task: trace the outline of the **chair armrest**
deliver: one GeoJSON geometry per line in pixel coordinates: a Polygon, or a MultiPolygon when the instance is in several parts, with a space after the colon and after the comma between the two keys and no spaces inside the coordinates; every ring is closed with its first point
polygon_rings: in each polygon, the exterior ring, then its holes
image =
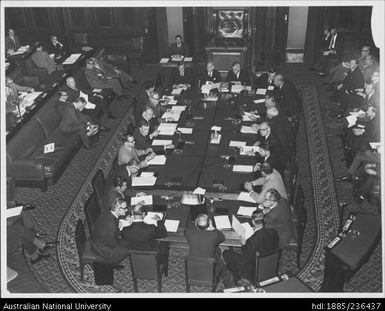
{"type": "Polygon", "coordinates": [[[43,162],[39,159],[30,159],[26,158],[24,159],[16,159],[13,164],[14,174],[16,180],[23,180],[27,179],[36,180],[43,180],[45,179],[44,172],[44,167],[43,162]]]}

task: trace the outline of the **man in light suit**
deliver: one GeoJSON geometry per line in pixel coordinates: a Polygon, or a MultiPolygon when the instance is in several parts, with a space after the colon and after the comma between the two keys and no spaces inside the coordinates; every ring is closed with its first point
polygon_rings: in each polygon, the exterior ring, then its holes
{"type": "Polygon", "coordinates": [[[239,62],[234,62],[231,67],[233,68],[228,72],[228,74],[226,80],[226,82],[239,82],[244,85],[250,85],[249,75],[248,74],[246,70],[241,69],[241,66],[239,62]]]}
{"type": "Polygon", "coordinates": [[[154,153],[152,148],[142,149],[136,149],[135,146],[135,139],[132,135],[127,135],[124,139],[124,143],[121,147],[119,151],[118,158],[118,165],[123,165],[128,163],[133,159],[139,163],[140,164],[140,168],[143,168],[148,166],[148,161],[149,161],[155,157],[155,153],[154,153]],[[147,157],[142,161],[140,161],[139,157],[142,157],[145,156],[147,157]]]}
{"type": "Polygon", "coordinates": [[[6,53],[12,55],[12,53],[19,49],[21,46],[20,42],[18,38],[15,34],[15,32],[13,29],[9,29],[8,34],[9,35],[5,37],[5,43],[4,41],[5,46],[5,49],[6,53]]]}
{"type": "Polygon", "coordinates": [[[250,192],[250,196],[258,203],[262,203],[265,198],[265,194],[268,190],[273,188],[278,191],[283,198],[287,199],[287,193],[281,176],[278,171],[272,168],[270,164],[266,162],[260,166],[260,170],[262,177],[250,182],[245,182],[244,186],[246,190],[250,192]],[[254,186],[262,186],[260,193],[255,192],[253,189],[254,186]]]}
{"type": "Polygon", "coordinates": [[[291,218],[291,211],[287,199],[281,196],[279,192],[276,189],[272,188],[265,192],[264,200],[262,204],[264,208],[264,213],[266,216],[265,228],[273,228],[277,231],[279,236],[280,246],[282,248],[288,247],[293,236],[293,224],[291,218]]]}
{"type": "Polygon", "coordinates": [[[36,49],[34,53],[31,56],[31,58],[34,63],[37,67],[46,69],[48,74],[50,74],[56,70],[56,66],[54,62],[51,58],[46,51],[43,51],[43,47],[41,43],[37,42],[35,45],[36,49]]]}

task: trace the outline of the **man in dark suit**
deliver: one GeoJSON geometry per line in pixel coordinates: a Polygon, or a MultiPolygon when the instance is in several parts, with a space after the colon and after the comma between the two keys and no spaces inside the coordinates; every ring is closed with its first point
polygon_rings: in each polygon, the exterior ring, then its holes
{"type": "Polygon", "coordinates": [[[189,56],[189,50],[187,46],[183,41],[182,43],[182,36],[180,35],[176,35],[175,40],[176,42],[171,45],[170,50],[170,56],[175,55],[189,56]]]}
{"type": "Polygon", "coordinates": [[[132,182],[132,177],[136,177],[139,173],[141,168],[139,162],[138,163],[135,159],[131,159],[128,163],[120,165],[114,170],[113,175],[113,176],[117,177],[121,177],[125,179],[128,188],[131,188],[132,182]]]}
{"type": "Polygon", "coordinates": [[[103,210],[108,211],[113,202],[118,198],[123,200],[128,202],[129,196],[126,195],[127,185],[127,179],[121,176],[115,176],[113,179],[111,184],[105,186],[103,196],[103,210]]]}
{"type": "Polygon", "coordinates": [[[56,35],[52,35],[49,37],[49,41],[47,45],[46,50],[48,54],[54,54],[54,57],[55,61],[60,61],[60,60],[64,59],[67,54],[67,52],[64,47],[64,45],[60,42],[58,40],[56,35]]]}
{"type": "Polygon", "coordinates": [[[186,238],[189,245],[189,257],[208,258],[214,258],[218,266],[217,272],[219,273],[223,266],[223,262],[221,258],[221,252],[218,246],[225,241],[225,237],[223,233],[219,230],[215,229],[211,221],[206,214],[199,214],[195,220],[194,227],[190,227],[185,230],[184,234],[186,238]]]}
{"type": "Polygon", "coordinates": [[[286,116],[286,118],[282,115],[276,107],[269,107],[266,112],[266,121],[268,122],[272,132],[278,139],[283,150],[287,155],[285,158],[290,158],[292,150],[291,149],[288,133],[289,131],[289,123],[286,116]]]}
{"type": "Polygon", "coordinates": [[[213,62],[211,61],[209,61],[206,66],[206,69],[202,74],[200,78],[201,83],[202,85],[206,83],[208,80],[208,82],[217,83],[221,82],[221,77],[220,73],[216,70],[213,62]]]}
{"type": "Polygon", "coordinates": [[[291,218],[291,211],[287,200],[281,196],[277,190],[272,188],[265,193],[265,198],[262,204],[264,207],[264,213],[266,216],[265,228],[274,228],[278,232],[280,243],[280,247],[283,248],[288,247],[293,236],[293,224],[291,218]]]}
{"type": "Polygon", "coordinates": [[[354,149],[358,150],[360,145],[367,145],[371,142],[376,142],[380,141],[380,119],[378,115],[378,108],[372,106],[368,108],[365,119],[358,121],[358,126],[352,127],[352,131],[354,135],[353,137],[353,141],[352,145],[354,149]]]}
{"type": "Polygon", "coordinates": [[[329,44],[325,51],[324,50],[322,54],[316,63],[311,69],[319,70],[321,76],[326,76],[327,72],[328,60],[331,59],[337,59],[337,61],[341,63],[344,49],[344,39],[341,33],[338,33],[336,27],[331,27],[329,44]]]}
{"type": "Polygon", "coordinates": [[[234,62],[231,67],[233,68],[228,72],[228,74],[226,78],[226,82],[239,82],[243,85],[250,85],[250,82],[248,72],[242,69],[241,70],[241,66],[239,62],[234,62]]]}
{"type": "Polygon", "coordinates": [[[264,163],[269,163],[272,168],[279,172],[281,176],[284,176],[284,169],[287,163],[283,163],[280,154],[276,151],[275,150],[273,146],[266,146],[264,150],[264,148],[260,148],[259,153],[256,153],[256,163],[254,167],[254,179],[257,179],[263,176],[261,175],[260,171],[261,165],[264,163]]]}
{"type": "Polygon", "coordinates": [[[269,69],[270,70],[266,73],[264,73],[257,78],[255,82],[255,87],[257,88],[261,88],[266,89],[270,86],[271,86],[275,88],[274,82],[274,78],[277,73],[277,69],[273,67],[269,69]]]}
{"type": "Polygon", "coordinates": [[[154,133],[157,129],[160,123],[159,123],[158,119],[154,116],[154,112],[152,108],[150,106],[146,106],[143,110],[139,120],[137,120],[137,124],[140,124],[145,121],[146,122],[150,125],[149,132],[150,133],[154,133]]]}
{"type": "Polygon", "coordinates": [[[150,99],[155,89],[155,86],[154,81],[149,80],[144,82],[143,87],[141,88],[136,96],[136,105],[135,110],[136,112],[135,119],[138,120],[141,113],[145,108],[146,107],[151,105],[150,99]]]}
{"type": "Polygon", "coordinates": [[[73,99],[70,103],[69,98],[69,96],[67,92],[63,90],[60,90],[58,93],[58,99],[55,104],[55,109],[57,113],[61,116],[65,115],[64,114],[64,112],[67,106],[74,102],[77,98],[73,99]]]}
{"type": "MultiPolygon", "coordinates": [[[[62,131],[66,133],[78,132],[85,148],[88,149],[90,148],[90,139],[88,135],[88,131],[87,127],[91,124],[91,119],[86,115],[81,113],[81,111],[85,106],[85,102],[80,98],[73,103],[66,106],[63,112],[63,117],[61,122],[59,126],[62,131]]],[[[96,132],[91,131],[89,135],[94,135],[96,132]]]]}
{"type": "Polygon", "coordinates": [[[143,251],[157,251],[159,255],[160,262],[163,263],[167,260],[168,246],[164,243],[158,243],[157,239],[165,238],[167,235],[167,231],[162,220],[156,215],[153,219],[149,220],[145,220],[146,212],[145,206],[139,204],[134,207],[132,212],[133,222],[131,226],[125,227],[122,231],[122,237],[124,240],[125,244],[129,249],[143,251]]]}
{"type": "Polygon", "coordinates": [[[288,116],[288,120],[290,121],[296,118],[297,114],[301,111],[301,105],[299,95],[296,88],[294,84],[288,80],[284,78],[282,74],[277,74],[274,79],[274,84],[278,87],[277,93],[280,100],[280,107],[284,114],[288,116]]]}
{"type": "Polygon", "coordinates": [[[241,235],[240,240],[242,245],[241,250],[241,254],[237,253],[233,249],[225,250],[222,255],[227,267],[232,272],[234,280],[237,281],[242,277],[247,279],[252,282],[254,281],[255,268],[256,252],[258,252],[263,255],[265,253],[273,250],[279,248],[279,237],[277,231],[273,228],[264,228],[265,216],[262,211],[257,210],[252,213],[251,224],[254,231],[254,234],[246,240],[241,235]]]}
{"type": "MultiPolygon", "coordinates": [[[[120,263],[125,258],[129,255],[129,250],[124,240],[119,237],[119,230],[122,225],[120,224],[119,219],[125,217],[127,210],[127,203],[123,200],[117,197],[110,206],[109,210],[100,214],[96,221],[92,231],[93,233],[91,239],[91,249],[99,256],[116,265],[120,263]]],[[[126,221],[132,222],[131,218],[127,216],[126,221]]]]}
{"type": "Polygon", "coordinates": [[[153,138],[158,136],[160,131],[156,130],[150,134],[149,130],[150,126],[148,122],[144,120],[142,120],[139,126],[134,131],[133,135],[135,142],[135,148],[139,150],[140,149],[145,150],[150,148],[155,152],[158,154],[163,153],[164,153],[165,149],[172,149],[176,147],[172,144],[167,145],[163,146],[151,146],[152,140],[153,138]]]}
{"type": "Polygon", "coordinates": [[[179,62],[177,66],[179,66],[177,68],[173,68],[173,70],[170,77],[169,84],[171,86],[175,86],[181,84],[186,84],[190,86],[194,85],[195,80],[193,72],[191,68],[186,68],[184,62],[179,62]]]}
{"type": "Polygon", "coordinates": [[[13,29],[9,29],[8,34],[9,35],[5,37],[5,43],[4,41],[5,46],[5,50],[7,54],[11,54],[19,49],[21,46],[20,42],[18,38],[15,34],[15,32],[13,29]]]}

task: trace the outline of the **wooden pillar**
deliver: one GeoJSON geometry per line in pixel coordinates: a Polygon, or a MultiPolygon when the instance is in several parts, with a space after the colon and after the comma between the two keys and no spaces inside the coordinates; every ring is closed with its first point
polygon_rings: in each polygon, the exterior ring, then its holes
{"type": "Polygon", "coordinates": [[[166,8],[164,7],[156,7],[156,20],[157,32],[158,48],[158,52],[159,58],[166,57],[170,56],[169,55],[168,37],[167,24],[167,19],[166,8]]]}

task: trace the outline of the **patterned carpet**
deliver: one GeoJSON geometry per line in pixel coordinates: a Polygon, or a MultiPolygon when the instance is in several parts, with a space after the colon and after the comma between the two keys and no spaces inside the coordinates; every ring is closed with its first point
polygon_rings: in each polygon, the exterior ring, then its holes
{"type": "MultiPolygon", "coordinates": [[[[123,122],[113,121],[114,129],[99,141],[93,150],[80,150],[56,185],[50,187],[43,195],[38,189],[18,188],[18,200],[32,202],[40,208],[28,213],[40,229],[48,233],[52,237],[57,236],[60,242],[56,253],[52,252],[51,259],[31,267],[39,281],[51,292],[57,293],[80,292],[87,293],[133,292],[130,267],[128,260],[123,261],[124,269],[115,273],[114,287],[108,286],[94,286],[93,270],[86,265],[84,281],[80,283],[77,256],[73,238],[75,219],[85,219],[82,206],[91,191],[90,179],[100,166],[107,175],[113,159],[119,147],[117,138],[124,129],[129,116],[124,114],[125,106],[121,103],[114,103],[114,109],[120,112],[123,118],[123,122]]],[[[331,155],[338,151],[326,139],[323,129],[323,94],[318,98],[317,88],[313,85],[302,85],[303,96],[306,100],[304,111],[307,120],[306,124],[301,121],[298,138],[297,162],[300,168],[298,178],[299,183],[305,190],[305,202],[308,213],[308,222],[305,233],[300,272],[296,267],[294,252],[284,252],[281,262],[281,272],[291,271],[297,274],[315,290],[319,289],[323,275],[323,247],[336,233],[339,218],[336,214],[336,197],[340,196],[339,188],[335,189],[333,182],[334,157],[329,160],[328,143],[331,155]],[[313,204],[313,192],[316,188],[316,193],[313,204]],[[337,190],[337,195],[332,194],[337,190]]],[[[380,291],[382,287],[381,278],[381,249],[379,246],[369,261],[352,279],[346,287],[346,291],[380,291]],[[371,268],[371,264],[379,268],[371,268]]],[[[163,279],[163,292],[185,292],[183,258],[185,252],[173,250],[170,255],[170,267],[169,276],[163,279]]],[[[156,292],[156,282],[139,282],[139,292],[156,292]]],[[[146,70],[140,73],[140,78],[154,77],[158,66],[147,66],[146,70]]],[[[293,70],[289,70],[288,77],[296,83],[302,83],[310,79],[298,79],[293,70]]],[[[210,291],[208,288],[193,287],[192,292],[210,291]]],[[[302,67],[297,72],[305,72],[302,67]]],[[[218,291],[224,287],[220,283],[218,291]]],[[[314,84],[319,84],[315,77],[314,84]]]]}

